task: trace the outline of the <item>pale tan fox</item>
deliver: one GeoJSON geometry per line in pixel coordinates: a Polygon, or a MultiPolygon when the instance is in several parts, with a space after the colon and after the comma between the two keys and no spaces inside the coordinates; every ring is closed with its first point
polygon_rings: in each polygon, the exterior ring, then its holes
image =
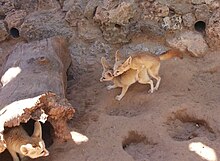
{"type": "Polygon", "coordinates": [[[22,159],[26,156],[30,157],[31,158],[36,158],[44,156],[48,156],[49,154],[48,150],[45,148],[45,144],[42,138],[42,130],[40,122],[36,121],[34,127],[34,131],[31,137],[30,137],[22,127],[21,125],[16,127],[11,128],[4,131],[4,140],[5,138],[7,148],[11,155],[13,159],[13,161],[19,161],[19,158],[20,157],[22,159]],[[17,152],[19,155],[19,157],[17,156],[17,152]]]}
{"type": "Polygon", "coordinates": [[[157,80],[156,86],[153,88],[156,90],[158,89],[160,84],[161,78],[158,73],[159,73],[160,63],[161,60],[166,60],[175,57],[180,57],[181,59],[183,58],[183,54],[179,50],[173,49],[172,49],[163,53],[162,55],[158,56],[153,55],[148,53],[149,52],[139,52],[134,54],[134,56],[131,56],[125,60],[121,60],[120,57],[120,52],[118,51],[116,51],[115,56],[115,63],[113,68],[114,72],[114,76],[118,76],[128,70],[131,69],[137,70],[137,74],[136,76],[138,80],[139,74],[143,69],[147,69],[147,71],[149,75],[157,80]]]}
{"type": "Polygon", "coordinates": [[[113,77],[113,70],[109,65],[104,57],[101,58],[101,63],[103,67],[102,77],[100,79],[101,82],[106,81],[112,81],[113,83],[113,85],[106,86],[108,90],[119,87],[123,88],[121,94],[116,96],[117,101],[118,100],[121,100],[124,96],[128,89],[130,85],[134,84],[137,81],[142,84],[150,84],[151,88],[149,92],[153,93],[153,82],[149,77],[147,71],[148,70],[143,70],[139,73],[138,80],[136,78],[137,71],[132,69],[127,70],[127,71],[120,75],[115,77],[114,75],[113,77]]]}

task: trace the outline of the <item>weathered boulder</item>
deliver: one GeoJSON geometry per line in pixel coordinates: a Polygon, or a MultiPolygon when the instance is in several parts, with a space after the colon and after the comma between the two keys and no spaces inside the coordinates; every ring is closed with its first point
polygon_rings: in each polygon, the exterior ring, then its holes
{"type": "Polygon", "coordinates": [[[48,1],[42,0],[31,0],[33,1],[27,0],[14,0],[14,4],[15,8],[20,10],[24,10],[28,13],[31,13],[35,11],[47,10],[54,9],[60,9],[61,7],[58,1],[54,0],[46,0],[48,1]]]}
{"type": "Polygon", "coordinates": [[[86,5],[84,12],[84,16],[89,19],[92,19],[93,18],[96,11],[96,9],[100,4],[101,6],[101,0],[89,0],[89,1],[86,5]]]}
{"type": "Polygon", "coordinates": [[[162,27],[158,22],[154,21],[141,21],[140,23],[139,21],[140,29],[143,33],[154,35],[159,36],[160,36],[164,35],[165,31],[164,27],[163,29],[162,27]]]}
{"type": "Polygon", "coordinates": [[[6,15],[10,12],[16,9],[15,8],[13,1],[9,0],[1,0],[0,3],[0,11],[2,15],[6,15]]]}
{"type": "Polygon", "coordinates": [[[5,40],[7,38],[8,34],[5,24],[1,19],[0,22],[0,42],[5,40]]]}
{"type": "MultiPolygon", "coordinates": [[[[99,6],[97,7],[96,12],[94,18],[94,20],[100,24],[100,27],[103,33],[103,35],[104,39],[113,44],[120,43],[125,43],[130,41],[130,40],[129,36],[130,32],[129,28],[133,25],[130,21],[134,16],[135,14],[135,10],[133,4],[128,2],[121,2],[115,9],[114,7],[108,10],[106,10],[107,7],[106,8],[99,6]]],[[[107,3],[105,6],[108,6],[107,3]]],[[[114,5],[113,5],[111,6],[116,6],[114,5]]]]}
{"type": "Polygon", "coordinates": [[[191,0],[191,3],[194,4],[198,5],[201,4],[205,3],[205,0],[191,0]]]}
{"type": "Polygon", "coordinates": [[[84,18],[83,11],[80,6],[76,5],[75,5],[66,13],[65,20],[71,25],[69,26],[76,27],[78,22],[82,19],[84,18]]]}
{"type": "Polygon", "coordinates": [[[191,4],[182,2],[183,3],[177,3],[179,2],[175,3],[171,3],[169,7],[169,8],[175,12],[176,14],[183,15],[188,13],[192,13],[193,11],[193,6],[191,4]]]}
{"type": "Polygon", "coordinates": [[[141,15],[141,19],[146,20],[146,19],[150,20],[154,20],[158,21],[163,17],[168,16],[169,12],[169,7],[165,4],[163,4],[158,1],[145,1],[141,3],[140,4],[140,8],[142,11],[141,15]]]}
{"type": "Polygon", "coordinates": [[[15,11],[8,14],[5,18],[5,20],[7,23],[8,28],[10,29],[14,27],[15,28],[20,28],[21,24],[23,23],[24,19],[25,18],[27,14],[26,11],[22,10],[15,10],[15,11]]]}
{"type": "Polygon", "coordinates": [[[200,20],[204,21],[207,21],[210,17],[211,16],[209,7],[205,4],[201,4],[203,5],[199,5],[195,6],[195,15],[196,19],[202,21],[200,20]]]}
{"type": "Polygon", "coordinates": [[[183,25],[192,29],[192,28],[194,25],[196,21],[195,15],[192,13],[188,13],[182,16],[183,24],[183,25]]]}
{"type": "Polygon", "coordinates": [[[31,14],[28,15],[25,19],[23,24],[21,25],[20,34],[22,37],[29,41],[36,40],[40,40],[54,36],[60,35],[66,37],[71,37],[73,33],[69,27],[67,22],[66,22],[64,18],[64,14],[60,12],[56,12],[55,10],[49,10],[47,11],[35,12],[31,14]]]}
{"type": "Polygon", "coordinates": [[[181,30],[182,28],[182,17],[180,15],[174,14],[176,15],[164,17],[163,20],[162,27],[167,30],[181,30]]]}
{"type": "Polygon", "coordinates": [[[209,39],[210,45],[213,46],[219,46],[220,44],[220,9],[219,9],[215,11],[209,20],[208,23],[206,31],[207,35],[209,39]]]}
{"type": "Polygon", "coordinates": [[[98,25],[94,24],[94,23],[89,21],[86,19],[81,19],[83,20],[79,21],[77,25],[78,29],[78,33],[79,37],[87,41],[95,41],[95,39],[101,38],[102,34],[101,30],[99,29],[98,25]]]}
{"type": "Polygon", "coordinates": [[[176,35],[173,39],[173,37],[167,39],[167,43],[172,47],[177,48],[183,51],[187,50],[188,51],[193,55],[191,56],[200,57],[205,55],[207,50],[208,50],[208,46],[202,35],[199,33],[191,31],[187,31],[176,35]]]}

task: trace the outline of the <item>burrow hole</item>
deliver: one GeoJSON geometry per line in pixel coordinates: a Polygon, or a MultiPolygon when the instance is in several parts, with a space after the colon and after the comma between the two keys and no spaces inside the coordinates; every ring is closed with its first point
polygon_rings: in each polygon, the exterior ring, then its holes
{"type": "Polygon", "coordinates": [[[146,136],[139,134],[135,131],[130,131],[128,137],[126,137],[122,143],[122,146],[125,151],[130,155],[132,156],[134,160],[140,160],[147,159],[151,159],[152,155],[157,151],[156,146],[157,148],[157,143],[155,143],[149,140],[146,136]]]}
{"type": "MultiPolygon", "coordinates": [[[[54,132],[53,126],[49,123],[51,122],[46,121],[43,125],[43,123],[41,123],[42,129],[42,136],[45,143],[46,148],[50,147],[53,144],[54,132]]],[[[35,121],[31,119],[26,123],[23,123],[21,124],[22,126],[28,134],[30,136],[31,136],[34,130],[34,123],[35,121]]],[[[10,154],[7,149],[2,153],[0,155],[0,161],[12,161],[12,158],[10,154]]]]}
{"type": "Polygon", "coordinates": [[[18,29],[13,27],[10,29],[10,34],[13,38],[17,38],[20,37],[20,34],[18,29]]]}
{"type": "Polygon", "coordinates": [[[216,139],[216,135],[214,132],[214,131],[209,125],[206,120],[202,119],[198,119],[194,116],[189,115],[184,111],[181,110],[176,112],[175,111],[174,116],[169,117],[167,122],[168,128],[168,132],[171,138],[172,138],[177,141],[185,141],[190,140],[197,137],[206,137],[211,141],[215,140],[216,139]]]}
{"type": "Polygon", "coordinates": [[[194,29],[199,32],[205,32],[206,27],[206,23],[203,21],[197,21],[194,25],[194,29]]]}

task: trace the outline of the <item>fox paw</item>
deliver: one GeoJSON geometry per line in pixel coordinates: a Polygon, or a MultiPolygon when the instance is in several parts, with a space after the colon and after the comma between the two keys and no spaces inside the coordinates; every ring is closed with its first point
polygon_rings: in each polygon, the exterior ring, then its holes
{"type": "Polygon", "coordinates": [[[122,99],[122,96],[118,95],[114,98],[119,101],[122,99]]]}
{"type": "Polygon", "coordinates": [[[154,89],[151,89],[147,92],[151,94],[154,92],[154,89]]]}

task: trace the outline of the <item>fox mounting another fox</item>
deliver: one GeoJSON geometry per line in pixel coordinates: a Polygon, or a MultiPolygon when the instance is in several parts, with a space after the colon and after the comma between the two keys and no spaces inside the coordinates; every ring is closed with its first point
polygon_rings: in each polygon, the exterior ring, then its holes
{"type": "Polygon", "coordinates": [[[113,73],[116,77],[122,74],[130,69],[136,70],[137,72],[136,76],[137,78],[138,80],[139,74],[143,69],[146,69],[149,75],[157,80],[156,86],[153,88],[156,90],[158,89],[160,84],[161,78],[159,75],[160,64],[161,60],[166,60],[170,59],[174,57],[178,57],[182,59],[183,57],[183,53],[178,50],[174,49],[171,49],[158,56],[152,55],[147,52],[138,52],[133,55],[135,56],[131,56],[125,60],[121,60],[120,57],[120,52],[117,50],[115,54],[115,63],[113,69],[114,72],[113,73]]]}
{"type": "Polygon", "coordinates": [[[22,127],[21,125],[16,127],[13,127],[4,131],[4,136],[6,143],[7,148],[11,155],[13,159],[13,161],[19,161],[19,158],[20,156],[21,160],[26,156],[27,156],[31,158],[36,158],[49,155],[49,153],[45,147],[45,144],[42,138],[42,130],[40,122],[36,121],[34,127],[34,131],[31,137],[30,137],[22,127]],[[17,152],[19,155],[19,157],[17,156],[17,152]]]}
{"type": "Polygon", "coordinates": [[[141,71],[138,75],[138,79],[136,79],[137,71],[132,69],[127,70],[127,71],[122,74],[118,76],[114,76],[113,73],[113,68],[109,65],[104,57],[101,58],[101,63],[103,67],[102,77],[100,79],[101,82],[106,81],[112,81],[113,83],[113,85],[106,86],[108,90],[119,87],[123,88],[121,94],[116,96],[117,101],[118,100],[121,100],[127,91],[130,85],[131,85],[138,81],[139,83],[144,84],[150,84],[151,88],[149,92],[152,93],[153,93],[153,82],[149,77],[147,71],[145,69],[141,71]]]}

